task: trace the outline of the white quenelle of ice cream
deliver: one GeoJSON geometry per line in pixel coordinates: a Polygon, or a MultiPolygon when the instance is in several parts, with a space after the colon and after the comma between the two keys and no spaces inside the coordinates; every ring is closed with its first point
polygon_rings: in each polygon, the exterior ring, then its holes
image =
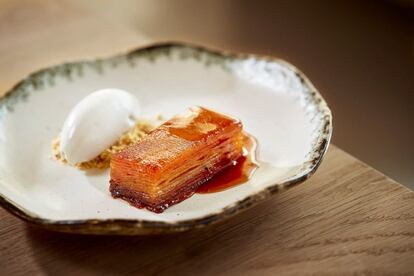
{"type": "Polygon", "coordinates": [[[80,101],[77,105],[73,107],[65,121],[60,136],[61,141],[60,146],[62,156],[71,164],[75,164],[91,160],[113,144],[125,132],[134,126],[141,110],[138,99],[126,91],[118,89],[109,88],[96,91],[90,94],[80,101]]]}

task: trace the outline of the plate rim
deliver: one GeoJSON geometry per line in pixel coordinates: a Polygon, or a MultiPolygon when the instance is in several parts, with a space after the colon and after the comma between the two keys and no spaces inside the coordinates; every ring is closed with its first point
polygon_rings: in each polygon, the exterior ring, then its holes
{"type": "MultiPolygon", "coordinates": [[[[333,131],[332,114],[326,102],[319,92],[306,76],[297,68],[285,60],[270,56],[221,50],[204,46],[188,43],[170,41],[172,42],[151,43],[122,53],[101,58],[85,59],[80,59],[72,62],[59,64],[81,64],[91,62],[103,61],[118,57],[127,57],[142,52],[166,48],[189,48],[217,56],[221,58],[243,59],[252,58],[277,63],[289,68],[312,91],[311,95],[317,104],[319,112],[323,113],[323,126],[318,138],[318,146],[312,150],[314,157],[307,162],[311,167],[309,171],[293,179],[272,185],[220,209],[216,212],[202,217],[173,222],[133,219],[91,219],[69,220],[53,220],[40,217],[8,198],[0,192],[0,206],[10,213],[30,224],[54,231],[70,233],[112,235],[135,235],[158,234],[187,231],[187,230],[201,228],[219,221],[225,220],[269,198],[273,195],[290,188],[305,181],[315,173],[322,161],[328,149],[333,131]]],[[[22,84],[36,76],[46,72],[58,66],[54,65],[35,71],[17,83],[0,98],[0,106],[1,100],[14,94],[22,84]]]]}

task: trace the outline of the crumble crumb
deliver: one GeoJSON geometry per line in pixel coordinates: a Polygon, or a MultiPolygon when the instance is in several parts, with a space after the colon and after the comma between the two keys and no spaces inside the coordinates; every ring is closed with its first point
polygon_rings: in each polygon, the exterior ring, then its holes
{"type": "MultiPolygon", "coordinates": [[[[76,164],[75,167],[82,170],[95,169],[105,169],[109,167],[112,156],[117,153],[124,149],[128,146],[139,141],[159,125],[159,123],[163,120],[163,116],[157,116],[155,122],[147,120],[139,120],[133,128],[122,135],[119,140],[92,160],[76,164]]],[[[52,147],[53,157],[57,160],[63,164],[68,164],[67,160],[65,160],[61,154],[60,147],[60,135],[52,141],[52,147]]]]}

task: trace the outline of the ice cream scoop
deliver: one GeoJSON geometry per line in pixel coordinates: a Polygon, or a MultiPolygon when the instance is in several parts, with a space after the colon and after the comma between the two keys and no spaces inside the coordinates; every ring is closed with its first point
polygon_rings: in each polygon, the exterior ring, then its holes
{"type": "Polygon", "coordinates": [[[60,136],[60,148],[62,156],[72,165],[83,162],[89,161],[111,146],[121,135],[135,125],[135,123],[140,113],[140,105],[138,99],[128,92],[120,89],[108,88],[93,92],[87,96],[75,105],[70,112],[65,121],[60,136]]]}

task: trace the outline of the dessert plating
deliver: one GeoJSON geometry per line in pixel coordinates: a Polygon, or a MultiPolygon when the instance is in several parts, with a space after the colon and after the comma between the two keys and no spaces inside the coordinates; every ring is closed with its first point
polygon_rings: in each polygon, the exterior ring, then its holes
{"type": "Polygon", "coordinates": [[[210,179],[219,172],[236,162],[243,154],[243,140],[242,123],[238,120],[201,107],[193,107],[175,116],[150,133],[139,142],[126,148],[112,157],[110,166],[111,170],[110,191],[114,198],[122,198],[134,206],[147,209],[158,213],[175,204],[191,196],[197,189],[201,185],[210,179]]]}

